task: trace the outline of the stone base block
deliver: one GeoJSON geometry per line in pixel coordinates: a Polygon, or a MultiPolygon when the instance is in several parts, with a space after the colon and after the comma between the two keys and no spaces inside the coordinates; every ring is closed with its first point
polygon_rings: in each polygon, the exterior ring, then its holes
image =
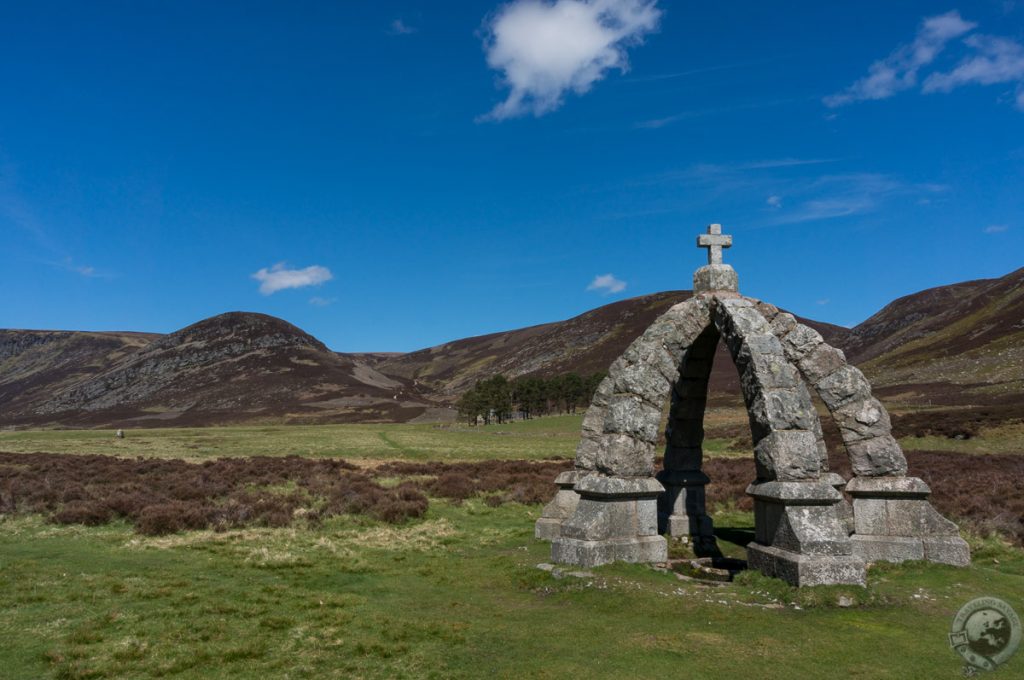
{"type": "Polygon", "coordinates": [[[552,540],[560,535],[561,527],[565,520],[572,516],[578,505],[580,497],[573,489],[574,485],[584,475],[580,471],[573,470],[560,473],[555,480],[558,490],[553,500],[545,506],[541,516],[535,524],[535,538],[543,540],[552,540]]]}
{"type": "Polygon", "coordinates": [[[963,567],[970,565],[970,550],[967,543],[958,536],[951,536],[931,537],[927,536],[922,538],[925,557],[929,561],[963,567]]]}
{"type": "Polygon", "coordinates": [[[556,563],[570,564],[588,568],[619,561],[636,563],[665,562],[668,558],[667,542],[663,536],[646,536],[644,537],[621,538],[598,540],[585,540],[561,537],[554,540],[552,544],[552,561],[556,563]]]}
{"type": "Polygon", "coordinates": [[[920,537],[889,536],[854,534],[851,538],[855,555],[867,562],[885,561],[894,562],[901,562],[909,560],[921,560],[925,559],[924,545],[920,537]]]}
{"type": "Polygon", "coordinates": [[[724,264],[710,264],[696,269],[693,279],[693,289],[695,293],[710,292],[738,292],[738,275],[730,265],[724,264]]]}
{"type": "Polygon", "coordinates": [[[856,532],[853,537],[859,555],[869,561],[884,560],[898,562],[910,559],[921,559],[964,567],[970,563],[970,553],[966,543],[959,535],[956,525],[937,512],[927,499],[930,489],[922,479],[910,477],[857,477],[850,481],[846,488],[853,497],[854,520],[856,532]]]}
{"type": "Polygon", "coordinates": [[[747,555],[748,567],[759,571],[769,576],[779,578],[795,586],[831,585],[844,584],[866,586],[865,562],[856,555],[802,555],[785,550],[752,542],[747,547],[747,555]]]}
{"type": "Polygon", "coordinates": [[[666,518],[665,525],[665,533],[673,537],[713,537],[714,533],[712,517],[706,515],[671,515],[666,518]]]}
{"type": "Polygon", "coordinates": [[[559,518],[554,518],[540,517],[535,524],[535,538],[549,541],[553,540],[561,535],[561,528],[564,520],[559,518]]]}

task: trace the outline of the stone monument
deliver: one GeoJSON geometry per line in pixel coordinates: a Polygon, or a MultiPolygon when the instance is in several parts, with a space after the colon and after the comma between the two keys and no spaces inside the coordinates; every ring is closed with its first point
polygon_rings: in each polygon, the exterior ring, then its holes
{"type": "Polygon", "coordinates": [[[698,237],[697,246],[708,249],[708,263],[694,273],[693,297],[665,312],[613,362],[584,417],[573,470],[557,476],[558,492],[536,524],[536,537],[552,541],[552,560],[587,567],[615,561],[658,562],[667,560],[666,537],[690,537],[698,549],[714,546],[713,524],[706,511],[704,487],[710,481],[702,469],[703,419],[713,358],[719,341],[724,341],[738,369],[754,445],[755,478],[746,491],[754,498],[755,538],[747,547],[749,567],[796,585],[864,584],[866,562],[922,559],[956,565],[969,565],[969,550],[954,524],[941,516],[928,502],[929,488],[920,478],[908,477],[905,456],[891,433],[890,418],[861,372],[847,363],[841,351],[826,344],[818,333],[772,305],[739,295],[736,270],[722,261],[722,250],[733,244],[716,223],[698,237]],[[840,431],[855,476],[848,482],[828,468],[827,450],[808,386],[821,398],[840,431]],[[654,454],[665,402],[670,404],[663,469],[654,473],[654,454]],[[844,500],[844,486],[853,503],[844,500]]]}

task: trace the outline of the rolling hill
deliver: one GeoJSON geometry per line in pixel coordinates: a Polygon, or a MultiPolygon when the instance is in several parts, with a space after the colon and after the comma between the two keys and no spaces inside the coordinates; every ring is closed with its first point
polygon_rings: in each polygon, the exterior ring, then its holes
{"type": "MultiPolygon", "coordinates": [[[[155,426],[250,422],[394,422],[451,417],[450,404],[476,381],[496,374],[549,376],[571,371],[583,374],[604,370],[659,314],[691,295],[690,291],[670,291],[614,302],[564,321],[458,340],[410,353],[335,353],[309,334],[283,320],[261,314],[231,311],[168,334],[0,330],[0,426],[155,426]]],[[[938,405],[997,404],[1024,394],[1024,268],[998,279],[974,281],[931,289],[896,300],[852,330],[804,319],[866,372],[881,396],[891,400],[938,405]]],[[[712,391],[726,395],[738,392],[737,374],[721,346],[712,377],[712,391]]]]}

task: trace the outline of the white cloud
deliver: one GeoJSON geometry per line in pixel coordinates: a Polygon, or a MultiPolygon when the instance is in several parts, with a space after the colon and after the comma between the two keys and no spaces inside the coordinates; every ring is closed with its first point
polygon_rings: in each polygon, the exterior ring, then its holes
{"type": "Polygon", "coordinates": [[[782,200],[780,196],[776,195],[770,195],[766,200],[767,206],[774,208],[779,208],[782,204],[782,200]]]}
{"type": "Polygon", "coordinates": [[[301,269],[290,269],[282,262],[275,265],[269,269],[263,268],[252,274],[252,278],[260,282],[259,290],[264,295],[270,295],[281,290],[319,285],[334,278],[332,274],[326,267],[314,265],[301,269]]]}
{"type": "Polygon", "coordinates": [[[324,307],[329,306],[335,302],[336,302],[337,298],[325,298],[318,296],[314,296],[309,299],[309,304],[315,306],[320,307],[324,307]]]}
{"type": "Polygon", "coordinates": [[[418,29],[405,23],[401,18],[393,20],[388,31],[392,35],[407,35],[415,33],[418,29]]]}
{"type": "Polygon", "coordinates": [[[817,299],[816,304],[823,306],[826,305],[830,303],[830,299],[828,298],[817,299]]]}
{"type": "Polygon", "coordinates": [[[824,98],[825,105],[833,108],[857,101],[884,99],[916,85],[919,70],[932,62],[950,41],[974,29],[977,24],[963,20],[956,10],[924,19],[913,42],[899,47],[884,59],[873,63],[869,68],[869,73],[842,92],[824,98]]]}
{"type": "Polygon", "coordinates": [[[1002,224],[1000,225],[991,225],[986,227],[983,231],[987,234],[993,234],[1006,232],[1008,229],[1008,225],[1002,224]]]}
{"type": "Polygon", "coordinates": [[[999,83],[1014,82],[1018,84],[1016,95],[1016,104],[1019,109],[1024,110],[1024,45],[1006,38],[986,35],[972,35],[965,39],[964,43],[975,50],[975,54],[965,58],[951,71],[944,73],[934,73],[927,78],[922,89],[924,93],[939,92],[949,92],[958,87],[970,84],[990,85],[999,83]]]}
{"type": "Polygon", "coordinates": [[[595,276],[592,282],[588,285],[586,290],[591,291],[599,291],[607,295],[621,292],[626,289],[627,283],[615,277],[612,273],[595,276]]]}
{"type": "Polygon", "coordinates": [[[559,107],[566,92],[585,93],[612,68],[625,71],[629,65],[625,47],[640,42],[645,34],[656,29],[661,15],[654,0],[515,0],[501,8],[487,21],[485,47],[488,66],[502,73],[503,84],[511,89],[506,100],[497,105],[485,118],[501,120],[531,113],[540,116],[559,107]]]}

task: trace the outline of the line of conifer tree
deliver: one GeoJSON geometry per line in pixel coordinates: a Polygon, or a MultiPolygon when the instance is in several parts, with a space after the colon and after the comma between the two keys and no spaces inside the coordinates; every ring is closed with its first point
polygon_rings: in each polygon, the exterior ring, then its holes
{"type": "Polygon", "coordinates": [[[588,406],[598,385],[607,373],[601,372],[583,376],[572,372],[548,378],[525,376],[511,381],[501,374],[479,381],[458,400],[457,405],[459,415],[472,425],[481,420],[484,424],[503,423],[517,416],[525,419],[553,413],[574,413],[579,409],[588,406]]]}

